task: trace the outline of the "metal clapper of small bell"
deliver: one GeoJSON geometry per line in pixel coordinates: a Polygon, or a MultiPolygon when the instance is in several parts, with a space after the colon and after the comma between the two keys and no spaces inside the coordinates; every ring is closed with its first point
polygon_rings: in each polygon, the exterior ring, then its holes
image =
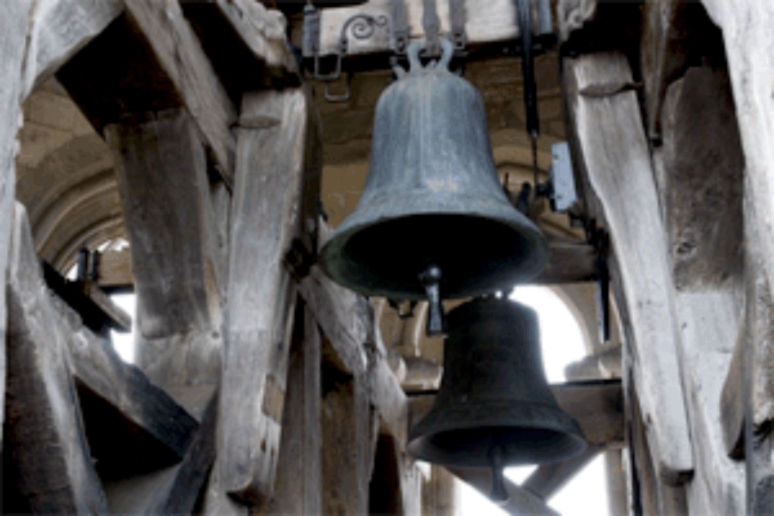
{"type": "Polygon", "coordinates": [[[491,467],[493,471],[492,499],[504,502],[508,497],[503,484],[502,469],[508,466],[560,462],[582,452],[587,445],[578,423],[559,407],[547,383],[543,370],[537,316],[532,309],[509,300],[486,297],[467,302],[448,313],[448,334],[444,348],[444,375],[432,410],[410,430],[407,451],[416,458],[438,464],[460,467],[491,467]]]}
{"type": "Polygon", "coordinates": [[[423,67],[419,59],[419,48],[415,43],[409,48],[410,72],[396,67],[398,79],[383,92],[376,107],[370,167],[365,187],[356,210],[339,226],[320,254],[320,266],[336,282],[363,294],[401,300],[431,300],[428,334],[441,333],[441,300],[470,297],[506,289],[537,274],[547,262],[547,244],[540,230],[510,204],[500,184],[493,158],[483,99],[474,86],[447,69],[453,52],[450,41],[442,40],[444,53],[440,61],[423,67]]]}

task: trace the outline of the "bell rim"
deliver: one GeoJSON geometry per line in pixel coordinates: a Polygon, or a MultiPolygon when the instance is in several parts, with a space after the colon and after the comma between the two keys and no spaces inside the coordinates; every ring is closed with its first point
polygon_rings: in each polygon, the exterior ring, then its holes
{"type": "Polygon", "coordinates": [[[427,199],[427,193],[422,191],[421,196],[425,204],[418,204],[417,211],[408,215],[404,214],[396,215],[392,213],[394,203],[389,200],[369,201],[365,207],[362,201],[353,213],[343,221],[319,252],[318,264],[325,273],[341,285],[367,296],[381,296],[399,299],[420,300],[426,298],[422,292],[413,293],[381,287],[368,287],[349,277],[346,265],[338,264],[331,257],[341,253],[354,235],[377,224],[424,216],[463,216],[483,219],[490,223],[502,225],[530,242],[530,251],[508,277],[509,285],[487,286],[466,290],[462,292],[444,292],[444,299],[457,299],[481,296],[530,279],[537,275],[544,268],[549,256],[548,244],[541,230],[530,220],[505,201],[491,200],[482,202],[478,196],[466,196],[472,209],[465,211],[456,211],[438,208],[444,205],[443,199],[427,199]]]}
{"type": "MultiPolygon", "coordinates": [[[[562,453],[557,453],[549,459],[531,463],[545,464],[562,461],[580,454],[589,446],[577,421],[558,407],[546,404],[513,400],[477,400],[475,405],[459,402],[447,404],[440,408],[435,407],[410,430],[406,447],[407,452],[417,459],[440,464],[479,467],[488,466],[488,459],[482,457],[479,463],[472,464],[470,460],[439,459],[443,454],[427,453],[433,446],[427,442],[433,437],[448,432],[489,428],[535,430],[550,431],[562,436],[567,449],[562,453]],[[499,416],[497,421],[481,417],[476,413],[489,411],[502,412],[515,407],[521,410],[529,409],[533,416],[549,416],[533,424],[526,424],[521,420],[509,422],[507,417],[499,416]]],[[[518,465],[518,463],[507,463],[507,465],[518,465]]]]}

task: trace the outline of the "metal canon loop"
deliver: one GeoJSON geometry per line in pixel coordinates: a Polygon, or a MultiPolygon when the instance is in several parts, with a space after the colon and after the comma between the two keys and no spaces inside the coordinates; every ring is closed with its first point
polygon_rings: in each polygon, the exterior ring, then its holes
{"type": "MultiPolygon", "coordinates": [[[[409,45],[407,52],[410,68],[410,72],[418,71],[424,68],[420,59],[420,53],[425,47],[422,42],[414,42],[409,45]]],[[[452,42],[446,38],[442,38],[441,41],[442,56],[435,66],[436,69],[440,67],[448,71],[450,62],[454,55],[454,46],[452,42]]],[[[399,78],[402,75],[398,73],[399,78]]]]}

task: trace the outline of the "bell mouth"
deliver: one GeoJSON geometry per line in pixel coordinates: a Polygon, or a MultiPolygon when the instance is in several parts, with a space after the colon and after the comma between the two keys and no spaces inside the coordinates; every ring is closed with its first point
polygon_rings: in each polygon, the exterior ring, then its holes
{"type": "Polygon", "coordinates": [[[491,452],[496,446],[502,450],[502,462],[505,467],[532,464],[546,464],[564,461],[584,451],[587,445],[583,438],[573,434],[551,429],[526,427],[494,426],[444,431],[416,438],[409,443],[407,449],[415,458],[438,464],[463,467],[489,467],[491,463],[491,452]]]}
{"type": "Polygon", "coordinates": [[[576,421],[557,406],[516,400],[480,399],[474,402],[437,403],[430,412],[411,429],[407,450],[415,458],[434,463],[457,466],[482,467],[489,466],[489,453],[493,446],[499,446],[503,451],[503,465],[510,466],[528,464],[542,464],[563,461],[584,451],[587,446],[581,429],[576,421]]]}
{"type": "Polygon", "coordinates": [[[538,273],[547,259],[547,247],[538,229],[522,223],[474,215],[454,213],[424,213],[389,219],[377,220],[347,228],[333,237],[321,252],[321,266],[334,279],[342,285],[366,295],[419,300],[427,296],[418,275],[431,263],[438,265],[442,272],[441,295],[444,300],[476,296],[507,288],[538,273]]]}

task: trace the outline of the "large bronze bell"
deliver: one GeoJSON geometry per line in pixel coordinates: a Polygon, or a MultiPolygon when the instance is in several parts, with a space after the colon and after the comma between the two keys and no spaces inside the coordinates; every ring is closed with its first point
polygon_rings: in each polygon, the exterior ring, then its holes
{"type": "Polygon", "coordinates": [[[549,463],[565,460],[584,450],[587,446],[581,430],[575,420],[560,409],[547,383],[543,370],[536,312],[529,308],[508,300],[489,297],[477,299],[457,307],[448,314],[448,334],[444,350],[444,376],[434,404],[430,412],[411,429],[407,449],[416,458],[435,463],[463,467],[491,466],[493,470],[493,499],[507,500],[502,478],[502,468],[506,466],[549,463]]]}
{"type": "Polygon", "coordinates": [[[423,67],[418,59],[419,48],[413,44],[409,50],[410,72],[395,68],[399,78],[382,93],[376,108],[369,174],[357,208],[338,228],[320,254],[321,267],[338,283],[363,294],[416,301],[431,296],[432,286],[440,286],[440,298],[469,297],[504,289],[539,272],[547,260],[547,246],[540,230],[510,204],[499,181],[492,155],[484,104],[481,96],[473,85],[447,70],[453,52],[450,42],[443,40],[444,55],[438,63],[423,67]]]}

